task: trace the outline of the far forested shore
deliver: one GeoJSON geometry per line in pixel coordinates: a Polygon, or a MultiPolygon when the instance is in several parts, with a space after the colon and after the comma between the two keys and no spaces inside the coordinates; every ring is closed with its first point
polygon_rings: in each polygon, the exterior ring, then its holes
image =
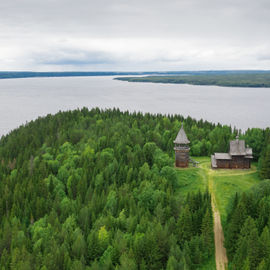
{"type": "Polygon", "coordinates": [[[133,77],[119,77],[115,79],[124,81],[133,82],[140,82],[163,83],[181,84],[202,85],[209,85],[231,87],[243,87],[266,88],[270,87],[270,71],[265,72],[251,73],[253,72],[241,73],[238,72],[234,73],[225,73],[213,74],[209,73],[201,74],[177,75],[161,76],[155,76],[133,77]]]}

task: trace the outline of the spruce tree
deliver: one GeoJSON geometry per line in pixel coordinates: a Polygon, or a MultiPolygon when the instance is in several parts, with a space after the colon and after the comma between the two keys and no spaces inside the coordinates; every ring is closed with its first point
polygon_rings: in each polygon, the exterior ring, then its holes
{"type": "Polygon", "coordinates": [[[269,228],[266,226],[263,231],[260,237],[260,246],[261,254],[262,258],[269,259],[270,259],[270,237],[269,228]]]}
{"type": "Polygon", "coordinates": [[[179,238],[178,241],[183,244],[185,241],[189,241],[191,239],[193,232],[192,234],[193,229],[192,218],[190,210],[188,205],[186,205],[181,214],[177,223],[178,234],[179,238]]]}
{"type": "Polygon", "coordinates": [[[260,177],[263,179],[270,179],[270,145],[268,145],[268,146],[263,154],[261,158],[261,162],[260,177]]]}
{"type": "Polygon", "coordinates": [[[207,209],[202,222],[202,239],[204,248],[206,252],[206,258],[212,253],[213,249],[213,221],[208,209],[207,209]]]}

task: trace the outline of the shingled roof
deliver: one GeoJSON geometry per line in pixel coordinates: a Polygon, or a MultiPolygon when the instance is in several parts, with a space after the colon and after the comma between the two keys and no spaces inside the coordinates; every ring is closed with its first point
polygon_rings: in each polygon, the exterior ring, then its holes
{"type": "Polygon", "coordinates": [[[183,127],[183,122],[179,131],[175,140],[174,141],[175,144],[189,144],[190,142],[187,137],[183,127]]]}
{"type": "Polygon", "coordinates": [[[235,140],[230,141],[230,149],[229,153],[214,153],[214,155],[211,155],[211,162],[212,168],[250,168],[250,161],[248,162],[245,161],[245,165],[242,161],[250,159],[250,160],[253,158],[252,153],[252,148],[247,147],[246,149],[245,145],[245,141],[243,140],[239,140],[239,139],[238,135],[235,140]],[[240,158],[235,158],[235,156],[237,157],[238,156],[240,158]],[[222,160],[222,163],[219,162],[222,160]]]}
{"type": "Polygon", "coordinates": [[[226,153],[215,153],[214,155],[215,159],[224,160],[231,160],[232,159],[230,154],[226,153]]]}

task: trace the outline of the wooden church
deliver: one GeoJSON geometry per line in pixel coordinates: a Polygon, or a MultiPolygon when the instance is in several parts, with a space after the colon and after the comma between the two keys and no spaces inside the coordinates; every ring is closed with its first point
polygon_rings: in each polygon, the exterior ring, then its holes
{"type": "Polygon", "coordinates": [[[175,166],[178,167],[184,168],[189,166],[189,149],[190,151],[189,144],[190,142],[187,137],[183,127],[183,122],[182,125],[179,131],[175,140],[174,139],[175,148],[174,146],[175,154],[175,166]]]}
{"type": "Polygon", "coordinates": [[[225,169],[248,169],[250,168],[252,157],[253,159],[252,152],[252,148],[246,147],[245,146],[245,141],[243,140],[239,140],[239,139],[238,135],[235,140],[230,141],[230,148],[229,153],[215,153],[215,154],[211,156],[211,167],[214,169],[222,168],[225,169]]]}

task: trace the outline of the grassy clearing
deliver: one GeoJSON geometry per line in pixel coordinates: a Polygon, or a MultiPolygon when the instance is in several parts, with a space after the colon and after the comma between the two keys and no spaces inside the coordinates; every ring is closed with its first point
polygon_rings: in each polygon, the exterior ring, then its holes
{"type": "Polygon", "coordinates": [[[210,191],[214,192],[217,205],[220,212],[222,221],[226,220],[227,214],[227,209],[234,196],[236,192],[243,192],[249,189],[260,181],[257,171],[257,165],[255,162],[250,170],[235,170],[225,169],[211,170],[210,157],[196,157],[192,158],[199,162],[199,168],[190,167],[186,169],[177,168],[178,179],[179,187],[179,193],[182,197],[186,196],[190,192],[197,192],[198,190],[205,191],[208,187],[210,191]]]}
{"type": "MultiPolygon", "coordinates": [[[[208,188],[215,198],[216,205],[220,213],[222,223],[224,224],[226,220],[228,208],[236,192],[243,192],[249,189],[260,181],[257,171],[257,164],[253,164],[251,170],[232,170],[226,169],[211,170],[210,157],[196,157],[195,160],[200,162],[198,168],[190,167],[186,169],[182,169],[176,168],[179,186],[179,195],[183,198],[190,192],[196,192],[199,190],[204,191],[208,188]]],[[[214,256],[203,266],[197,270],[212,270],[216,269],[215,256],[214,256]]]]}
{"type": "Polygon", "coordinates": [[[200,162],[199,167],[192,167],[191,163],[189,168],[176,168],[177,174],[178,176],[179,192],[181,196],[185,196],[189,193],[194,192],[198,192],[196,191],[201,190],[203,193],[208,187],[208,177],[206,173],[204,168],[208,166],[209,161],[209,157],[197,157],[193,158],[193,159],[199,162],[200,162]],[[205,165],[202,167],[203,163],[205,165]]]}
{"type": "Polygon", "coordinates": [[[200,168],[195,168],[191,167],[187,169],[175,169],[177,170],[179,189],[179,193],[181,197],[185,197],[188,193],[197,192],[198,190],[205,191],[208,185],[208,181],[205,175],[203,170],[200,168]]]}
{"type": "Polygon", "coordinates": [[[236,192],[243,192],[249,189],[254,185],[258,183],[260,180],[258,176],[256,164],[253,164],[251,170],[229,170],[224,169],[212,170],[210,167],[210,160],[208,157],[208,161],[200,164],[200,166],[205,172],[208,178],[209,183],[209,187],[211,188],[215,195],[217,206],[220,212],[223,224],[226,219],[227,215],[227,210],[236,192]]]}
{"type": "Polygon", "coordinates": [[[227,175],[214,175],[213,178],[214,181],[213,186],[213,190],[216,195],[216,199],[218,208],[220,212],[223,223],[226,220],[228,207],[232,201],[234,196],[236,192],[240,193],[245,191],[249,189],[260,181],[256,171],[252,173],[229,174],[227,175]]]}

